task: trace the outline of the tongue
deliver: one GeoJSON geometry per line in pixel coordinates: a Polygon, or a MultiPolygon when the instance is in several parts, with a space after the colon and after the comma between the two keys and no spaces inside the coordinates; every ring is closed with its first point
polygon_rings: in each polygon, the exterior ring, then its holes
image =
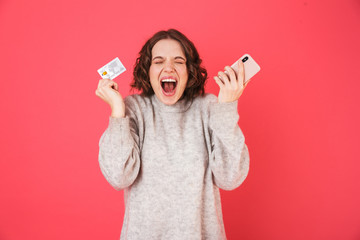
{"type": "Polygon", "coordinates": [[[166,92],[168,93],[173,91],[175,87],[175,83],[173,82],[165,82],[164,84],[164,88],[165,92],[166,92]]]}

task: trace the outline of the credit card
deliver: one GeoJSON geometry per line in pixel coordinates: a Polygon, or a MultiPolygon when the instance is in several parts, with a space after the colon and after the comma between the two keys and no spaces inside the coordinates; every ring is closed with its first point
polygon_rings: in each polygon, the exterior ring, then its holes
{"type": "Polygon", "coordinates": [[[117,56],[116,58],[104,66],[99,69],[98,72],[103,79],[110,79],[112,80],[118,76],[126,70],[124,66],[121,62],[117,56]]]}

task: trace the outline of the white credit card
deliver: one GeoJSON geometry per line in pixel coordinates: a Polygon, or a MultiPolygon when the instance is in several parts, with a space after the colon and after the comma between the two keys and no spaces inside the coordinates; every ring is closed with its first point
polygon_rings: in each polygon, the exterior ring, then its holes
{"type": "Polygon", "coordinates": [[[104,66],[99,69],[98,72],[103,79],[110,79],[112,80],[118,76],[126,70],[124,66],[121,62],[117,56],[116,58],[104,66]]]}

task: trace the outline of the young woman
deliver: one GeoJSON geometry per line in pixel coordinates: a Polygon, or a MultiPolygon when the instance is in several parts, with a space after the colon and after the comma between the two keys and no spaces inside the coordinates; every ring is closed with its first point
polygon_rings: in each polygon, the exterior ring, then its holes
{"type": "Polygon", "coordinates": [[[236,73],[228,66],[214,78],[220,89],[218,97],[204,93],[204,87],[208,72],[201,66],[201,60],[195,47],[189,39],[177,30],[159,31],[146,42],[139,54],[134,70],[134,79],[131,86],[141,91],[142,95],[131,95],[123,99],[118,91],[118,85],[113,81],[106,79],[100,80],[96,92],[98,96],[111,106],[112,111],[108,127],[100,139],[99,163],[101,171],[109,183],[117,190],[124,190],[125,210],[121,239],[226,239],[223,221],[219,188],[231,190],[239,186],[246,178],[249,168],[249,156],[244,137],[238,125],[237,102],[245,87],[243,62],[239,61],[239,72],[236,73]]]}

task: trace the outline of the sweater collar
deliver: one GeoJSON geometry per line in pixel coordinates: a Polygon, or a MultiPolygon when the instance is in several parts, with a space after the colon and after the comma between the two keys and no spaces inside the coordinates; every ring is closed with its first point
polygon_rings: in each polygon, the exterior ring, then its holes
{"type": "Polygon", "coordinates": [[[157,98],[156,94],[153,94],[151,97],[151,101],[154,107],[158,109],[163,112],[173,112],[171,113],[180,112],[186,112],[190,107],[192,103],[192,100],[186,100],[185,98],[178,101],[175,104],[171,105],[167,105],[162,102],[157,98]]]}

